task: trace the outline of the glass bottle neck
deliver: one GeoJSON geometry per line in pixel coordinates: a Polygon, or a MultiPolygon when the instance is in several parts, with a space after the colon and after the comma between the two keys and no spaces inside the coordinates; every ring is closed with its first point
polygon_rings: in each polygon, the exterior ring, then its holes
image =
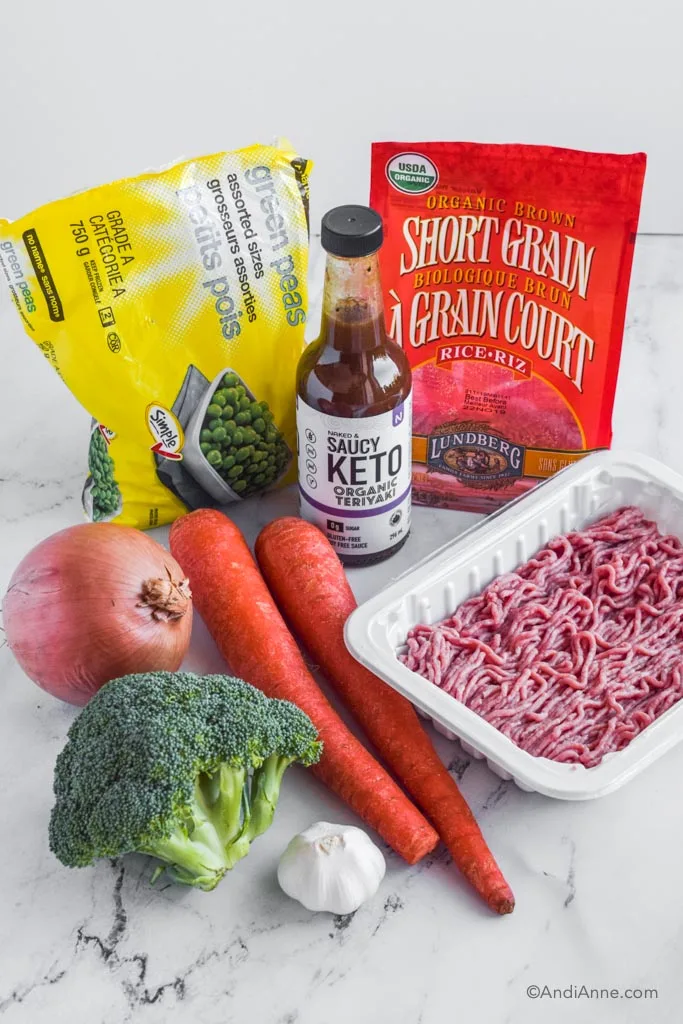
{"type": "Polygon", "coordinates": [[[324,343],[338,350],[352,352],[367,351],[386,344],[386,336],[379,268],[378,253],[359,258],[343,258],[328,254],[326,264],[321,331],[320,336],[324,343]]]}

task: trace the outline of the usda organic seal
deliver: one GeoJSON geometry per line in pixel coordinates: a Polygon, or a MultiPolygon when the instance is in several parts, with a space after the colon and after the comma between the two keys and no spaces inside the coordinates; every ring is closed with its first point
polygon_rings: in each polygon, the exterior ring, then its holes
{"type": "Polygon", "coordinates": [[[386,174],[389,181],[399,191],[410,194],[419,194],[428,192],[435,187],[438,181],[438,172],[436,167],[430,159],[420,154],[407,152],[395,156],[388,161],[386,168],[386,174]]]}

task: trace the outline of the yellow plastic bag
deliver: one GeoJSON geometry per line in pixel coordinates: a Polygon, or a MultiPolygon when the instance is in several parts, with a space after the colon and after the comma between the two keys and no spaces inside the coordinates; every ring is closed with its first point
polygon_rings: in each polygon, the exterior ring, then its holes
{"type": "Polygon", "coordinates": [[[90,519],[115,521],[144,528],[167,523],[189,509],[224,504],[295,479],[295,369],[305,341],[309,163],[283,147],[256,146],[202,158],[86,191],[47,205],[15,222],[0,221],[0,278],[5,278],[26,331],[94,420],[83,504],[90,519]]]}

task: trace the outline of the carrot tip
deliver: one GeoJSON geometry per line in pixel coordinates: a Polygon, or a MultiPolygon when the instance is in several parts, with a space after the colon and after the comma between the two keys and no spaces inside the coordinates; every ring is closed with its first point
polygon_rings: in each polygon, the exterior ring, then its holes
{"type": "Polygon", "coordinates": [[[515,907],[515,899],[511,894],[510,896],[501,898],[499,897],[493,898],[488,901],[490,908],[500,915],[511,914],[515,907]]]}

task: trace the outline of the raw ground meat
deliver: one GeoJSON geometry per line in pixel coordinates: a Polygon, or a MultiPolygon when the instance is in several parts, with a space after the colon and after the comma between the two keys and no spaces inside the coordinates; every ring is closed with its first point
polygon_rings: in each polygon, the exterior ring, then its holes
{"type": "Polygon", "coordinates": [[[517,571],[497,577],[481,594],[464,602],[451,617],[435,625],[418,625],[407,635],[407,653],[399,660],[470,708],[531,755],[592,768],[607,754],[620,750],[683,697],[683,547],[677,537],[663,536],[638,508],[628,506],[583,530],[556,538],[517,571]]]}

